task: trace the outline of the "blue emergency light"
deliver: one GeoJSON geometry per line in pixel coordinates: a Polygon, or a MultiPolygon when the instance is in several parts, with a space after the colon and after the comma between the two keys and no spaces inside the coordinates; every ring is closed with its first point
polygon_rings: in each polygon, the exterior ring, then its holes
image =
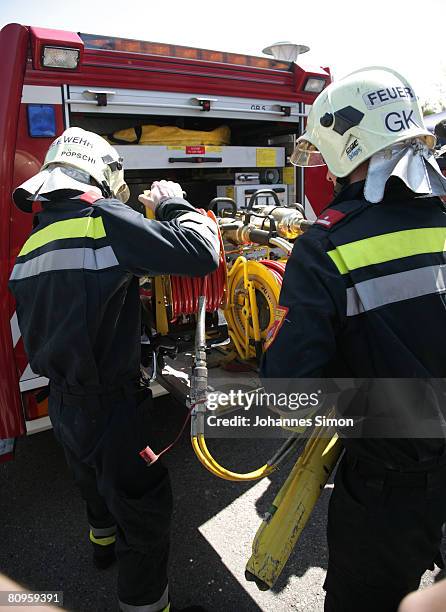
{"type": "Polygon", "coordinates": [[[56,129],[55,108],[51,105],[28,104],[27,108],[29,136],[34,137],[56,137],[56,129]]]}

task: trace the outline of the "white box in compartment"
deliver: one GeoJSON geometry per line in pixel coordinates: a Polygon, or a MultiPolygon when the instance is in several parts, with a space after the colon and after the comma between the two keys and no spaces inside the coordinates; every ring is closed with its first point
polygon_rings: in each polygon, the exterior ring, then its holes
{"type": "MultiPolygon", "coordinates": [[[[273,190],[276,194],[281,205],[286,206],[288,202],[288,185],[282,184],[273,184],[259,185],[248,184],[244,185],[233,185],[217,186],[217,197],[227,197],[231,198],[236,202],[237,208],[243,208],[247,206],[252,194],[261,189],[273,190]]],[[[257,200],[256,204],[263,205],[275,204],[273,196],[264,194],[260,196],[257,200]]]]}

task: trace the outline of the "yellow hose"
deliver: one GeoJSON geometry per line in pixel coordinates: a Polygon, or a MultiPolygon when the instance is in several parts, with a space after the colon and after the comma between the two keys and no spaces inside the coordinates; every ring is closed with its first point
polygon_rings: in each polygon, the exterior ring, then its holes
{"type": "Polygon", "coordinates": [[[257,480],[265,477],[272,473],[276,468],[276,466],[267,464],[256,470],[246,473],[239,473],[228,470],[218,463],[211,454],[206,444],[203,433],[191,438],[193,448],[198,458],[204,467],[209,471],[220,478],[227,480],[241,482],[257,480]]]}
{"type": "Polygon", "coordinates": [[[218,468],[211,463],[209,461],[205,456],[202,451],[202,449],[197,436],[191,437],[192,446],[197,457],[201,464],[210,472],[214,475],[222,479],[227,480],[234,480],[226,476],[219,471],[218,468]]]}
{"type": "Polygon", "coordinates": [[[197,436],[193,436],[191,439],[192,446],[197,457],[200,462],[207,470],[220,477],[220,475],[215,473],[213,466],[210,464],[201,451],[201,448],[197,436]]]}
{"type": "Polygon", "coordinates": [[[198,437],[202,450],[205,455],[221,473],[230,478],[240,481],[247,481],[260,479],[270,474],[275,470],[275,466],[272,466],[266,463],[261,467],[254,471],[242,474],[230,471],[226,469],[217,462],[210,452],[206,444],[204,434],[198,437]]]}

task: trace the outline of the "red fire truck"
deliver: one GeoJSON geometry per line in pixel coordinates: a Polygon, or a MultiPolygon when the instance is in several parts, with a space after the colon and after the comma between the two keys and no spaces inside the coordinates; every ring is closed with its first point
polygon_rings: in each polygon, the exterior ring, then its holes
{"type": "Polygon", "coordinates": [[[134,129],[136,142],[116,145],[124,159],[126,178],[132,193],[131,202],[137,202],[137,195],[156,179],[165,178],[180,181],[194,205],[204,206],[217,195],[231,196],[243,207],[252,192],[264,186],[274,189],[282,203],[303,202],[310,219],[327,204],[332,193],[321,168],[302,170],[290,166],[288,159],[296,138],[303,130],[308,109],[317,95],[330,81],[329,70],[320,68],[304,69],[295,62],[187,47],[9,24],[0,31],[0,81],[0,233],[0,461],[11,457],[15,438],[50,426],[46,411],[47,380],[31,370],[24,350],[14,305],[7,283],[16,256],[32,228],[32,216],[20,212],[12,203],[11,194],[14,188],[38,171],[51,141],[67,127],[76,126],[105,135],[117,135],[123,130],[134,129]],[[137,142],[145,125],[174,126],[182,130],[210,131],[223,126],[232,135],[230,144],[203,146],[137,142]]]}

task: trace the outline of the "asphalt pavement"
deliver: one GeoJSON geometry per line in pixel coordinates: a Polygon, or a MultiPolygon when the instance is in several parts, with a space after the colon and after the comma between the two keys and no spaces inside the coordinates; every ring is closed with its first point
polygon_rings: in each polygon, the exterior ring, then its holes
{"type": "MultiPolygon", "coordinates": [[[[172,535],[170,593],[175,606],[182,607],[193,603],[202,605],[212,612],[287,612],[322,612],[324,593],[322,587],[327,565],[325,530],[327,508],[332,485],[327,485],[295,550],[273,591],[261,592],[244,578],[244,568],[250,554],[252,540],[261,520],[291,465],[287,465],[282,473],[256,483],[240,484],[219,480],[204,469],[195,457],[186,433],[166,459],[170,469],[175,501],[172,535]]],[[[64,591],[64,609],[83,612],[116,611],[116,566],[101,572],[93,566],[83,503],[66,468],[63,453],[50,430],[18,440],[15,461],[0,466],[0,572],[32,591],[64,591]]],[[[278,440],[213,440],[212,449],[225,465],[245,471],[258,467],[278,447],[278,440]]],[[[167,396],[156,399],[152,446],[158,450],[169,441],[184,419],[184,408],[167,396]]],[[[425,573],[422,584],[427,585],[440,576],[437,571],[425,573]]]]}

